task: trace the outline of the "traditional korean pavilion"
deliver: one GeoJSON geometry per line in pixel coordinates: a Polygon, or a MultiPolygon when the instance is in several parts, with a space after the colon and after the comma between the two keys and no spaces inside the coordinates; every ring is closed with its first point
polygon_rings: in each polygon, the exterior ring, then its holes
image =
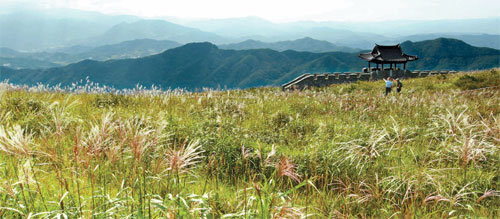
{"type": "Polygon", "coordinates": [[[360,58],[368,61],[368,69],[370,69],[370,63],[376,63],[377,71],[379,68],[379,64],[381,64],[381,69],[384,70],[384,64],[389,64],[391,69],[396,68],[398,64],[404,64],[404,70],[406,70],[406,63],[409,61],[413,61],[418,60],[418,57],[413,55],[408,55],[404,53],[401,48],[400,44],[388,46],[384,46],[376,44],[372,51],[373,52],[359,54],[360,58]]]}

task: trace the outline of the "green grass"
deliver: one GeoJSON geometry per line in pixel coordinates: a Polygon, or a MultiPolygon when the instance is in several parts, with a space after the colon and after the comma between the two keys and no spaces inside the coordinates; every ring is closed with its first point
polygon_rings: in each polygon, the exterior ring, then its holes
{"type": "Polygon", "coordinates": [[[279,88],[258,88],[242,90],[179,94],[175,93],[150,94],[145,91],[127,95],[83,93],[77,94],[39,90],[28,92],[1,84],[0,92],[0,218],[26,217],[115,218],[129,217],[140,218],[216,218],[220,217],[239,218],[386,218],[390,217],[407,218],[477,217],[500,218],[500,95],[498,70],[485,71],[404,80],[403,92],[384,97],[384,83],[379,81],[337,85],[298,92],[281,92],[279,88]]]}

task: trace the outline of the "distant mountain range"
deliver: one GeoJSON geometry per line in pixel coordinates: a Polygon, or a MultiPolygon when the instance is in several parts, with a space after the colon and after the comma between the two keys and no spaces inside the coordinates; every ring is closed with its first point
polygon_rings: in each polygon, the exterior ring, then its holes
{"type": "MultiPolygon", "coordinates": [[[[66,66],[41,70],[15,70],[5,67],[0,67],[0,80],[7,79],[14,83],[32,84],[39,82],[43,83],[68,85],[87,77],[92,81],[120,88],[130,88],[138,84],[148,86],[153,84],[165,88],[174,88],[178,87],[192,89],[196,88],[209,87],[245,88],[259,86],[278,85],[306,72],[319,73],[323,72],[348,71],[357,71],[366,66],[366,62],[357,57],[358,53],[331,52],[323,53],[300,52],[289,50],[282,52],[267,49],[237,50],[223,50],[210,43],[193,43],[168,50],[160,54],[134,59],[112,60],[102,62],[87,60],[66,66]]],[[[418,42],[404,42],[401,46],[406,53],[419,56],[420,60],[408,64],[409,69],[444,69],[465,70],[489,68],[500,66],[500,50],[474,47],[459,40],[440,38],[440,39],[418,42]]]]}
{"type": "MultiPolygon", "coordinates": [[[[27,68],[47,68],[65,65],[88,59],[102,61],[114,59],[137,58],[160,53],[168,49],[174,48],[183,45],[174,41],[164,40],[141,39],[137,40],[125,41],[120,43],[95,47],[85,46],[76,46],[53,49],[52,52],[37,52],[31,53],[23,52],[19,52],[9,48],[0,48],[0,64],[14,69],[27,68]]],[[[278,51],[293,50],[297,51],[318,52],[329,52],[333,51],[350,52],[355,52],[361,50],[341,46],[337,46],[331,43],[310,38],[296,39],[298,40],[268,43],[252,40],[248,40],[240,43],[219,45],[218,47],[222,49],[233,49],[237,50],[254,49],[270,49],[278,51]]]]}
{"type": "Polygon", "coordinates": [[[439,39],[423,41],[414,43],[408,41],[401,44],[402,47],[407,54],[417,55],[419,60],[411,63],[411,68],[416,69],[443,69],[464,70],[485,69],[500,66],[500,50],[488,48],[475,47],[465,43],[461,40],[444,38],[439,38],[439,39]]]}
{"type": "Polygon", "coordinates": [[[309,37],[305,37],[307,38],[303,38],[291,41],[282,41],[270,43],[254,40],[247,40],[239,43],[219,45],[219,48],[224,49],[233,49],[237,50],[254,49],[270,49],[278,51],[293,50],[297,51],[316,52],[330,52],[334,51],[347,52],[356,52],[362,49],[356,49],[344,46],[338,46],[327,41],[316,40],[309,37]]]}
{"type": "MultiPolygon", "coordinates": [[[[0,66],[2,65],[17,69],[22,68],[49,68],[68,64],[88,59],[102,61],[114,59],[137,58],[160,53],[168,49],[174,48],[183,45],[174,41],[164,40],[142,39],[138,40],[125,41],[121,43],[95,47],[85,46],[76,46],[53,49],[52,52],[36,52],[32,53],[24,52],[19,52],[9,48],[0,48],[0,66]]],[[[252,40],[248,40],[240,43],[220,45],[219,48],[240,50],[249,49],[271,49],[279,51],[292,50],[310,52],[329,52],[333,51],[354,52],[361,50],[341,46],[337,46],[331,43],[310,38],[296,39],[298,40],[268,43],[252,40]]]]}
{"type": "Polygon", "coordinates": [[[174,48],[183,45],[177,42],[169,40],[138,39],[126,41],[120,43],[108,45],[101,46],[93,48],[75,55],[77,59],[82,59],[105,60],[113,59],[136,58],[156,54],[164,51],[168,49],[174,48]]]}
{"type": "MultiPolygon", "coordinates": [[[[91,12],[68,9],[53,9],[49,10],[27,11],[0,14],[0,47],[5,47],[24,52],[59,52],[71,54],[78,54],[90,48],[139,39],[166,40],[174,41],[183,44],[193,42],[210,42],[220,45],[227,45],[249,40],[259,41],[263,43],[273,43],[266,46],[274,49],[283,50],[281,45],[273,44],[279,41],[291,41],[307,37],[322,41],[326,41],[338,47],[369,49],[376,43],[383,44],[393,44],[408,40],[417,41],[433,39],[443,37],[460,39],[472,45],[500,49],[500,17],[477,19],[422,21],[395,21],[373,22],[323,22],[303,21],[284,23],[275,23],[254,17],[195,21],[176,23],[161,19],[145,19],[133,16],[114,16],[91,12]]],[[[298,51],[311,51],[320,52],[315,48],[305,49],[298,46],[298,51]]],[[[349,51],[344,48],[338,48],[330,51],[349,51]]]]}
{"type": "Polygon", "coordinates": [[[51,48],[67,46],[77,44],[78,41],[101,34],[113,26],[123,22],[132,22],[140,19],[133,16],[113,16],[92,12],[68,9],[49,9],[51,10],[23,11],[10,13],[0,14],[0,47],[8,47],[17,50],[28,51],[30,52],[43,50],[51,48]]]}
{"type": "MultiPolygon", "coordinates": [[[[479,47],[487,47],[496,49],[500,49],[500,35],[488,34],[445,34],[447,33],[442,34],[438,34],[434,33],[435,34],[425,34],[411,35],[400,38],[401,42],[408,40],[413,41],[417,41],[430,40],[438,38],[451,38],[461,40],[471,45],[479,47]]],[[[500,20],[499,22],[499,29],[500,27],[500,20]]]]}
{"type": "Polygon", "coordinates": [[[303,21],[284,23],[275,23],[256,17],[218,19],[184,22],[185,25],[197,28],[204,31],[215,33],[222,36],[239,39],[239,41],[250,39],[267,42],[291,40],[306,37],[310,37],[319,40],[325,40],[339,46],[345,46],[354,48],[369,49],[376,43],[383,44],[393,44],[409,40],[414,41],[428,40],[442,37],[460,39],[472,45],[500,49],[500,17],[475,19],[438,20],[430,21],[416,21],[406,20],[371,22],[337,22],[327,21],[323,22],[303,21]]]}
{"type": "Polygon", "coordinates": [[[88,59],[103,61],[113,59],[137,58],[160,53],[168,49],[174,48],[183,45],[173,41],[165,40],[138,39],[138,40],[125,41],[121,43],[95,47],[87,47],[83,46],[64,48],[60,48],[51,52],[36,52],[32,53],[24,52],[20,52],[4,47],[0,49],[0,66],[7,66],[11,68],[46,68],[64,65],[88,59]],[[74,52],[70,54],[63,52],[71,51],[73,50],[78,51],[78,53],[74,52]]]}
{"type": "Polygon", "coordinates": [[[243,37],[255,35],[266,36],[282,35],[280,33],[302,32],[308,29],[321,27],[325,27],[338,30],[345,30],[360,33],[374,33],[386,36],[392,38],[397,38],[401,36],[436,33],[451,33],[455,35],[460,33],[465,34],[476,34],[481,33],[495,35],[500,35],[499,25],[500,21],[500,16],[488,18],[464,19],[426,20],[397,20],[357,22],[325,21],[318,22],[316,21],[301,21],[282,23],[276,23],[257,17],[249,17],[202,20],[186,21],[181,24],[199,29],[204,31],[216,33],[220,35],[231,37],[243,37]]]}
{"type": "Polygon", "coordinates": [[[49,68],[62,66],[51,62],[44,61],[27,57],[19,57],[15,58],[5,57],[0,57],[0,66],[3,66],[16,69],[25,68],[32,69],[49,68]]]}
{"type": "MultiPolygon", "coordinates": [[[[157,54],[169,49],[183,45],[174,41],[164,40],[140,39],[138,40],[125,41],[121,43],[95,47],[85,46],[80,46],[64,47],[51,50],[51,52],[36,52],[32,53],[24,52],[20,52],[7,48],[0,48],[0,66],[5,66],[16,69],[25,68],[48,68],[66,65],[87,59],[101,61],[116,59],[137,58],[157,54]]],[[[283,41],[268,43],[255,40],[247,40],[239,43],[218,45],[218,48],[223,49],[243,50],[252,49],[270,49],[282,52],[288,50],[292,50],[304,52],[332,52],[337,51],[350,53],[362,50],[343,46],[338,46],[327,41],[318,40],[307,37],[291,41],[283,41]]],[[[417,35],[412,37],[419,41],[418,39],[426,39],[434,35],[417,35]]],[[[494,41],[495,35],[482,35],[485,40],[494,41]]],[[[433,58],[434,54],[424,51],[416,51],[416,53],[427,52],[424,56],[433,58]]],[[[418,68],[428,68],[427,63],[422,65],[418,68]]],[[[387,42],[384,44],[394,44],[397,42],[387,42]]],[[[459,50],[464,49],[461,47],[454,49],[459,50]]],[[[483,61],[479,60],[474,63],[480,63],[483,61]]],[[[457,46],[464,46],[458,42],[457,46]]],[[[486,61],[487,64],[492,61],[486,61]]],[[[467,36],[461,36],[466,38],[467,36]]],[[[444,63],[449,64],[449,62],[444,63]]]]}
{"type": "Polygon", "coordinates": [[[125,23],[125,22],[114,26],[102,34],[97,36],[86,39],[82,44],[95,45],[113,44],[125,41],[137,39],[146,39],[144,38],[159,40],[169,40],[184,43],[204,41],[207,41],[215,43],[219,43],[226,42],[226,39],[216,34],[202,31],[197,29],[184,26],[161,20],[140,20],[135,22],[125,23]]]}

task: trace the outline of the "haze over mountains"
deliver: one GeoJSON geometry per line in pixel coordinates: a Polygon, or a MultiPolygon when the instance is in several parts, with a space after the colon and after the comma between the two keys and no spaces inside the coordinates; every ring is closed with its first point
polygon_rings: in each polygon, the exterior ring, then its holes
{"type": "MultiPolygon", "coordinates": [[[[0,49],[0,65],[16,69],[25,68],[46,68],[69,64],[87,59],[103,61],[111,59],[138,58],[159,53],[171,48],[183,45],[174,41],[166,40],[138,39],[137,40],[125,41],[120,43],[95,47],[87,46],[74,46],[48,50],[49,52],[20,52],[4,47],[0,49]]],[[[279,51],[292,50],[298,51],[319,52],[339,51],[346,52],[356,52],[361,50],[347,47],[337,46],[326,41],[321,41],[310,38],[303,38],[292,41],[285,41],[270,43],[252,40],[248,40],[240,43],[220,45],[220,48],[225,49],[244,50],[242,49],[271,49],[279,51]]]]}
{"type": "Polygon", "coordinates": [[[122,22],[132,22],[140,19],[133,16],[112,16],[99,13],[68,9],[51,9],[49,10],[26,10],[0,14],[0,47],[8,47],[15,50],[32,51],[43,50],[54,47],[68,46],[78,44],[85,41],[84,39],[101,34],[112,27],[122,22]]]}
{"type": "Polygon", "coordinates": [[[227,41],[226,39],[213,33],[201,31],[197,29],[183,26],[162,20],[141,20],[129,23],[121,23],[114,26],[102,34],[88,39],[89,44],[99,45],[117,43],[124,41],[138,39],[144,39],[144,38],[160,40],[170,40],[185,43],[203,41],[208,41],[216,43],[219,43],[227,41]]]}
{"type": "Polygon", "coordinates": [[[162,52],[168,49],[177,47],[183,45],[176,42],[167,40],[135,39],[137,40],[125,41],[120,43],[95,47],[85,46],[80,46],[66,47],[50,50],[50,52],[20,52],[4,47],[0,49],[0,65],[18,69],[23,68],[44,68],[60,66],[88,59],[102,61],[112,59],[137,58],[155,54],[162,52]]]}
{"type": "Polygon", "coordinates": [[[398,20],[358,22],[345,22],[325,21],[321,22],[311,21],[302,21],[283,23],[275,23],[256,17],[245,17],[243,18],[213,19],[209,20],[200,20],[180,22],[182,24],[200,29],[200,30],[217,33],[227,36],[243,37],[253,35],[272,36],[284,32],[302,32],[310,28],[327,27],[333,29],[365,33],[374,33],[389,36],[387,37],[433,33],[473,33],[500,34],[499,25],[500,17],[472,19],[427,20],[398,20]]]}
{"type": "Polygon", "coordinates": [[[255,17],[238,18],[211,20],[187,21],[175,23],[160,19],[143,19],[138,17],[125,15],[115,16],[71,9],[52,9],[48,10],[16,11],[0,14],[0,46],[21,51],[48,51],[55,48],[75,46],[89,46],[93,47],[139,39],[170,40],[183,44],[191,42],[201,42],[208,41],[219,45],[239,43],[246,40],[255,40],[268,43],[273,42],[295,40],[308,37],[318,40],[327,41],[337,46],[344,46],[363,49],[369,49],[376,43],[382,43],[389,44],[402,42],[406,40],[424,40],[444,37],[460,39],[475,46],[483,46],[500,49],[500,17],[479,19],[418,21],[359,22],[355,23],[339,22],[317,22],[307,21],[284,23],[275,23],[255,17]]]}
{"type": "MultiPolygon", "coordinates": [[[[164,88],[175,88],[179,87],[191,89],[209,87],[245,88],[259,86],[270,86],[279,85],[301,74],[309,72],[332,72],[359,71],[361,67],[366,66],[366,62],[358,58],[358,53],[331,52],[323,53],[299,52],[291,50],[280,52],[269,49],[235,50],[223,50],[210,43],[191,43],[183,46],[168,50],[160,54],[134,59],[111,60],[102,62],[87,60],[62,67],[39,70],[14,70],[4,67],[0,68],[0,80],[8,79],[13,83],[32,84],[40,83],[69,85],[74,82],[84,80],[87,76],[91,81],[119,88],[133,88],[137,84],[148,86],[155,85],[164,88]]],[[[408,41],[401,44],[403,50],[410,54],[417,55],[424,58],[420,61],[408,63],[408,67],[415,69],[443,69],[466,70],[490,68],[499,66],[500,50],[474,47],[467,44],[460,40],[441,38],[434,40],[424,41],[415,43],[408,41]]]]}
{"type": "Polygon", "coordinates": [[[305,37],[300,39],[275,42],[271,42],[271,43],[254,40],[248,40],[238,43],[229,44],[225,44],[218,46],[222,49],[233,49],[237,50],[248,49],[270,49],[278,51],[293,50],[297,51],[318,52],[329,52],[333,51],[346,52],[357,52],[362,49],[358,49],[344,46],[338,46],[327,41],[321,40],[316,40],[309,37],[305,37]]]}
{"type": "Polygon", "coordinates": [[[428,21],[394,21],[357,23],[335,22],[315,22],[307,21],[284,23],[275,23],[254,17],[208,20],[170,22],[162,19],[145,19],[127,15],[113,16],[92,12],[62,9],[42,11],[0,12],[0,67],[0,80],[8,79],[12,82],[33,84],[37,82],[68,85],[87,76],[93,81],[122,88],[133,87],[137,84],[193,88],[224,86],[231,88],[243,88],[255,86],[278,85],[305,72],[358,71],[367,64],[356,56],[360,50],[370,50],[374,44],[392,44],[401,43],[406,53],[421,56],[419,61],[409,64],[409,69],[444,69],[465,70],[491,68],[500,66],[499,50],[500,46],[500,18],[428,21]]]}

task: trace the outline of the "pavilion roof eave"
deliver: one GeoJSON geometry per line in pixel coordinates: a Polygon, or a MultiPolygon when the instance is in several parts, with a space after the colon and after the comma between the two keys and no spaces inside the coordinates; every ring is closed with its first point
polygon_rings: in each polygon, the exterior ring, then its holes
{"type": "Polygon", "coordinates": [[[373,63],[380,64],[396,64],[394,63],[399,64],[406,63],[410,61],[413,61],[411,60],[405,60],[389,61],[383,61],[374,59],[372,60],[368,61],[373,63]]]}
{"type": "Polygon", "coordinates": [[[370,62],[376,63],[379,64],[404,63],[411,61],[419,60],[417,56],[412,56],[404,54],[403,57],[405,58],[401,58],[386,60],[382,59],[382,57],[378,56],[373,56],[373,54],[369,54],[364,53],[366,54],[360,54],[359,57],[364,60],[370,62]]]}

